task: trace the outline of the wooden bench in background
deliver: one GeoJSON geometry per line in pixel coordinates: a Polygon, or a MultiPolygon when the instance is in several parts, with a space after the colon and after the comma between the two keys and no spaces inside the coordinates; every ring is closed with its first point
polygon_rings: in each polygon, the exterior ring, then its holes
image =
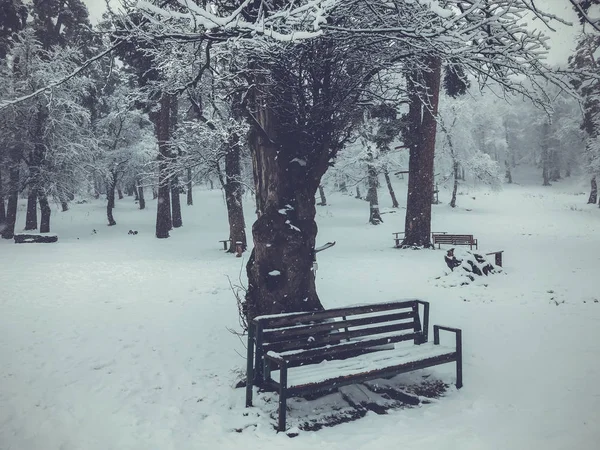
{"type": "Polygon", "coordinates": [[[279,408],[278,431],[286,431],[286,398],[330,390],[360,382],[386,377],[451,362],[456,362],[456,387],[462,387],[462,332],[458,329],[434,325],[434,343],[428,343],[429,303],[417,299],[304,313],[281,314],[257,317],[250,324],[248,329],[246,406],[252,406],[253,386],[279,391],[279,408]],[[440,346],[439,333],[441,329],[455,334],[455,346],[440,346]]]}
{"type": "Polygon", "coordinates": [[[495,257],[495,265],[501,267],[503,266],[503,262],[502,255],[504,251],[498,251],[494,252],[486,253],[486,255],[494,255],[495,257]]]}
{"type": "Polygon", "coordinates": [[[58,236],[55,234],[45,233],[41,234],[35,233],[18,233],[14,235],[14,243],[54,243],[58,241],[58,236]]]}
{"type": "Polygon", "coordinates": [[[454,245],[469,245],[471,250],[474,245],[477,250],[478,244],[477,239],[474,238],[473,235],[468,235],[450,234],[446,233],[442,234],[434,233],[432,235],[432,240],[434,247],[437,243],[439,249],[441,244],[454,245]]]}

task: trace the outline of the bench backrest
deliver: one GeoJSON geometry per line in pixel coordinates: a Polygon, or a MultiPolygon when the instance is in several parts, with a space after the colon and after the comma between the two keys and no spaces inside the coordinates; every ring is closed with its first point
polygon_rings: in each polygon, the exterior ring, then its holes
{"type": "Polygon", "coordinates": [[[293,359],[293,353],[302,354],[304,360],[311,357],[320,358],[324,356],[337,357],[358,353],[374,351],[374,347],[409,340],[419,343],[427,342],[428,313],[429,303],[418,300],[408,300],[377,304],[333,309],[321,311],[256,317],[252,323],[256,346],[257,355],[271,351],[279,353],[284,352],[293,359]],[[423,322],[419,311],[419,305],[423,306],[423,322]]]}
{"type": "Polygon", "coordinates": [[[444,243],[467,242],[473,242],[474,238],[473,235],[466,235],[444,234],[439,235],[436,234],[432,235],[434,243],[444,243]]]}

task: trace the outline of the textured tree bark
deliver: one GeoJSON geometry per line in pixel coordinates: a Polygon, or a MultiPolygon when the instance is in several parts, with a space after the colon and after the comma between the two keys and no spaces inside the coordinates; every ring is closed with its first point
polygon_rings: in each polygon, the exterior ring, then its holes
{"type": "Polygon", "coordinates": [[[173,228],[178,228],[183,226],[182,219],[180,196],[180,189],[178,179],[176,175],[171,178],[171,196],[172,218],[172,224],[173,228]]]}
{"type": "Polygon", "coordinates": [[[409,79],[409,109],[408,116],[409,124],[408,143],[410,153],[409,160],[409,175],[407,201],[407,208],[405,222],[405,237],[401,247],[423,247],[428,248],[432,246],[430,238],[431,230],[431,200],[433,196],[435,143],[441,71],[441,61],[437,58],[428,58],[429,72],[422,72],[423,87],[417,87],[414,82],[420,78],[418,73],[413,73],[413,79],[409,79]]]}
{"type": "Polygon", "coordinates": [[[51,209],[46,195],[44,191],[39,191],[38,195],[40,208],[41,212],[40,227],[40,233],[46,233],[50,232],[50,225],[51,209]]]}
{"type": "Polygon", "coordinates": [[[36,188],[32,187],[29,191],[27,204],[26,215],[25,231],[35,230],[38,228],[37,217],[37,197],[38,197],[36,188]]]}
{"type": "Polygon", "coordinates": [[[591,180],[591,190],[589,198],[587,203],[590,204],[595,204],[597,201],[598,188],[597,185],[596,176],[593,176],[591,180]]]}
{"type": "Polygon", "coordinates": [[[114,219],[113,214],[113,210],[115,206],[115,194],[116,178],[116,174],[111,172],[111,178],[107,184],[107,214],[108,226],[112,226],[116,225],[116,221],[114,219]]]}
{"type": "Polygon", "coordinates": [[[2,233],[2,237],[5,239],[13,239],[16,222],[18,200],[19,184],[19,165],[13,161],[12,165],[9,169],[9,192],[7,205],[5,226],[2,233]]]}
{"type": "Polygon", "coordinates": [[[68,202],[64,200],[62,200],[61,203],[62,212],[65,212],[69,210],[68,202]]]}
{"type": "Polygon", "coordinates": [[[282,136],[286,131],[279,124],[279,120],[264,93],[268,85],[258,75],[255,85],[262,88],[253,90],[254,115],[256,123],[250,140],[256,193],[258,218],[252,228],[254,247],[247,265],[248,285],[245,307],[248,319],[265,314],[319,310],[323,308],[316,291],[313,264],[315,241],[317,235],[315,196],[322,176],[325,172],[328,160],[327,143],[320,149],[307,148],[298,143],[297,136],[282,136]]]}
{"type": "Polygon", "coordinates": [[[169,143],[170,131],[170,120],[171,102],[169,94],[163,92],[160,99],[159,111],[153,115],[153,120],[159,148],[159,153],[158,157],[159,163],[158,200],[157,205],[156,238],[168,238],[172,223],[170,199],[170,185],[168,175],[168,159],[170,155],[169,143]]]}
{"type": "Polygon", "coordinates": [[[369,150],[367,156],[368,187],[367,198],[369,202],[369,223],[375,225],[380,225],[383,221],[380,214],[377,189],[378,185],[378,176],[376,168],[374,165],[374,158],[371,150],[369,150]]]}
{"type": "Polygon", "coordinates": [[[191,168],[187,168],[187,170],[186,195],[187,205],[190,206],[194,205],[193,204],[192,181],[192,170],[191,168]]]}
{"type": "Polygon", "coordinates": [[[118,188],[117,191],[118,195],[118,199],[120,200],[124,198],[123,194],[122,189],[118,188]]]}
{"type": "Polygon", "coordinates": [[[359,187],[357,184],[356,189],[356,194],[355,198],[358,199],[362,199],[359,187]]]}
{"type": "Polygon", "coordinates": [[[394,208],[398,208],[399,206],[391,181],[388,170],[386,167],[384,170],[384,175],[388,189],[392,202],[392,207],[394,208]]]}
{"type": "Polygon", "coordinates": [[[231,244],[228,251],[231,253],[236,253],[237,242],[241,243],[241,248],[242,252],[246,250],[247,246],[247,239],[245,229],[245,221],[242,200],[241,167],[241,150],[237,142],[237,136],[233,136],[229,145],[229,148],[225,156],[225,181],[224,186],[228,216],[231,244]]]}

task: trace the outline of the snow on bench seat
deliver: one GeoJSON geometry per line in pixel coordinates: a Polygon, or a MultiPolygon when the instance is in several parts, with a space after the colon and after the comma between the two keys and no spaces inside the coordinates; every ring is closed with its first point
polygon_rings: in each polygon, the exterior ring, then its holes
{"type": "MultiPolygon", "coordinates": [[[[404,365],[432,358],[456,354],[456,348],[426,343],[418,346],[400,347],[389,350],[365,354],[343,360],[322,361],[318,364],[312,364],[288,369],[288,387],[292,388],[321,383],[340,377],[346,377],[404,365]]],[[[279,370],[273,370],[270,377],[279,384],[279,370]]],[[[273,352],[269,352],[274,356],[280,356],[273,352]]]]}

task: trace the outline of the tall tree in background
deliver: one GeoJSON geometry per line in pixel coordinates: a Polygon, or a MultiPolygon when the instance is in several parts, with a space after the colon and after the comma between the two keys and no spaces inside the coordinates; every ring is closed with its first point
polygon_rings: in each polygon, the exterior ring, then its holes
{"type": "Polygon", "coordinates": [[[406,217],[405,218],[405,237],[401,244],[402,247],[431,247],[431,203],[433,195],[435,144],[441,76],[441,61],[438,57],[432,56],[422,60],[421,64],[413,69],[407,74],[409,103],[409,111],[407,117],[408,125],[405,140],[410,153],[406,217]]]}

